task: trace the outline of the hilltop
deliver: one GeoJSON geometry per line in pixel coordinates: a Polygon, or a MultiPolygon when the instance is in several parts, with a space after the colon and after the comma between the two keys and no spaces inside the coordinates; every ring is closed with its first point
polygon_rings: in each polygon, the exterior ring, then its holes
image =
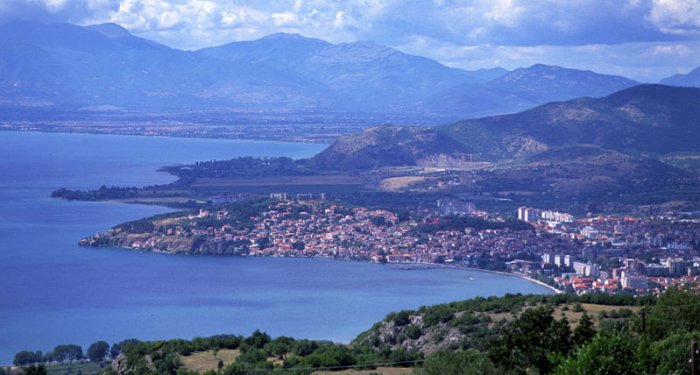
{"type": "Polygon", "coordinates": [[[700,89],[674,87],[659,85],[639,85],[599,99],[579,99],[566,102],[550,103],[518,114],[490,117],[464,121],[441,127],[440,130],[473,151],[494,159],[526,156],[556,146],[583,144],[592,144],[626,153],[663,153],[700,150],[700,89]]]}
{"type": "Polygon", "coordinates": [[[342,170],[366,170],[379,167],[406,167],[408,171],[395,171],[382,185],[396,185],[388,182],[410,181],[399,189],[460,194],[499,194],[524,203],[546,199],[545,203],[600,200],[648,204],[676,198],[683,201],[690,199],[698,184],[695,170],[687,165],[688,157],[664,158],[668,154],[700,152],[700,89],[653,85],[638,85],[599,99],[583,98],[546,104],[523,112],[462,121],[434,128],[381,127],[342,137],[321,153],[311,159],[312,164],[322,168],[342,170]],[[443,172],[431,172],[426,168],[442,168],[443,172]],[[675,162],[677,166],[666,164],[667,160],[675,162]]]}
{"type": "Polygon", "coordinates": [[[343,136],[326,149],[312,158],[312,165],[322,169],[343,169],[352,170],[394,166],[419,165],[432,159],[443,157],[450,158],[458,157],[464,148],[461,144],[447,135],[434,129],[427,129],[391,126],[382,126],[364,130],[359,133],[343,136]]]}
{"type": "Polygon", "coordinates": [[[412,145],[406,149],[405,165],[418,165],[418,160],[425,155],[464,153],[474,154],[485,160],[516,159],[528,157],[555,147],[587,144],[628,154],[656,153],[660,154],[687,151],[700,151],[700,89],[674,87],[659,85],[639,85],[599,99],[584,98],[547,104],[517,114],[496,116],[458,122],[432,129],[418,128],[392,128],[392,134],[400,134],[401,138],[387,134],[387,130],[368,130],[361,133],[343,137],[318,157],[319,159],[350,160],[363,157],[380,159],[384,156],[376,150],[390,150],[399,145],[412,145]],[[426,142],[421,139],[434,140],[426,142]]]}

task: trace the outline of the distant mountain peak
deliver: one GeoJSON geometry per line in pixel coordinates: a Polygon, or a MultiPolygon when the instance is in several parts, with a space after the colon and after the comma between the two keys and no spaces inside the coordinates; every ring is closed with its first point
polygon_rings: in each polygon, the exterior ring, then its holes
{"type": "Polygon", "coordinates": [[[290,41],[294,40],[299,41],[307,41],[322,42],[327,43],[319,39],[307,37],[297,33],[291,33],[279,32],[277,33],[270,34],[259,39],[259,40],[272,41],[290,41]]]}
{"type": "Polygon", "coordinates": [[[566,68],[554,65],[548,65],[540,63],[536,63],[527,68],[523,68],[521,69],[530,70],[562,70],[566,68]]]}
{"type": "Polygon", "coordinates": [[[676,74],[660,81],[661,84],[677,86],[694,87],[700,87],[700,67],[699,67],[692,70],[686,74],[676,74]]]}
{"type": "Polygon", "coordinates": [[[113,39],[117,39],[124,38],[132,36],[128,30],[119,25],[115,23],[103,23],[101,24],[91,25],[86,27],[87,29],[95,31],[109,38],[113,39]]]}

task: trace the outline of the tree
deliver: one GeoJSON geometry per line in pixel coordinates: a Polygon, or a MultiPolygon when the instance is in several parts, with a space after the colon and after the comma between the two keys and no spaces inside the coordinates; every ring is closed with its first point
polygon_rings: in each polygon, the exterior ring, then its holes
{"type": "Polygon", "coordinates": [[[47,371],[46,367],[42,364],[41,364],[37,366],[31,365],[24,369],[23,372],[24,375],[47,375],[47,371]]]}
{"type": "Polygon", "coordinates": [[[407,325],[411,323],[410,316],[410,311],[404,310],[400,311],[394,315],[393,320],[395,326],[403,326],[407,325]]]}
{"type": "Polygon", "coordinates": [[[629,335],[619,332],[615,332],[611,334],[603,333],[597,335],[586,345],[581,348],[572,356],[559,365],[555,370],[555,374],[568,375],[601,375],[614,374],[618,375],[637,374],[637,352],[635,343],[629,335]]]}
{"type": "Polygon", "coordinates": [[[120,353],[129,351],[131,349],[137,346],[140,342],[139,340],[135,339],[131,338],[133,339],[127,339],[123,340],[118,343],[118,346],[120,350],[120,353]]]}
{"type": "Polygon", "coordinates": [[[53,351],[55,360],[63,362],[66,361],[72,361],[84,358],[83,356],[82,348],[78,345],[68,344],[66,345],[59,345],[55,347],[53,351]]]}
{"type": "Polygon", "coordinates": [[[690,356],[690,349],[692,340],[700,341],[700,333],[696,332],[690,333],[680,333],[672,334],[663,340],[652,343],[650,350],[652,359],[655,366],[654,373],[663,374],[677,374],[682,375],[686,374],[691,375],[691,369],[688,361],[690,356]]]}
{"type": "Polygon", "coordinates": [[[673,332],[690,332],[700,330],[700,295],[696,295],[686,290],[673,289],[669,289],[658,298],[657,303],[648,308],[647,321],[647,332],[653,339],[660,339],[673,332]]]}
{"type": "Polygon", "coordinates": [[[553,318],[551,307],[540,307],[525,310],[518,318],[504,327],[502,334],[493,339],[489,346],[488,354],[490,359],[499,366],[509,370],[513,370],[518,373],[526,373],[535,370],[540,373],[549,373],[555,364],[554,358],[568,354],[571,348],[570,328],[568,322],[564,319],[558,321],[553,318]]]}
{"type": "Polygon", "coordinates": [[[121,346],[117,343],[113,343],[110,349],[110,357],[113,359],[117,357],[121,352],[122,351],[121,346]]]}
{"type": "Polygon", "coordinates": [[[242,364],[234,363],[226,367],[223,371],[223,375],[248,375],[249,373],[242,364]]]}
{"type": "Polygon", "coordinates": [[[100,362],[104,360],[110,347],[108,343],[104,341],[97,341],[89,346],[86,353],[89,360],[93,362],[100,362]]]}
{"type": "Polygon", "coordinates": [[[594,337],[596,332],[593,326],[593,322],[591,318],[585,313],[581,317],[578,325],[574,330],[572,340],[574,345],[578,347],[582,346],[588,342],[594,337]]]}
{"type": "Polygon", "coordinates": [[[422,332],[421,328],[415,325],[411,324],[406,328],[405,333],[408,338],[415,340],[421,337],[422,333],[422,332]]]}
{"type": "Polygon", "coordinates": [[[489,359],[486,355],[473,350],[462,351],[464,352],[442,351],[436,353],[427,358],[424,364],[423,369],[420,373],[424,375],[493,375],[497,374],[494,364],[489,359]]]}
{"type": "Polygon", "coordinates": [[[251,346],[259,349],[264,347],[267,343],[271,341],[271,337],[267,334],[256,329],[250,337],[245,340],[247,344],[251,346]]]}
{"type": "Polygon", "coordinates": [[[284,356],[291,350],[291,346],[293,341],[291,338],[282,336],[275,339],[269,344],[269,352],[273,355],[280,359],[284,359],[284,356]]]}
{"type": "Polygon", "coordinates": [[[292,352],[297,356],[307,356],[314,352],[318,348],[318,344],[314,341],[303,339],[305,340],[299,340],[294,343],[292,347],[292,352]]]}
{"type": "Polygon", "coordinates": [[[24,350],[16,353],[13,361],[13,364],[17,366],[23,366],[31,364],[39,363],[43,362],[43,356],[41,351],[35,351],[35,352],[24,350]]]}

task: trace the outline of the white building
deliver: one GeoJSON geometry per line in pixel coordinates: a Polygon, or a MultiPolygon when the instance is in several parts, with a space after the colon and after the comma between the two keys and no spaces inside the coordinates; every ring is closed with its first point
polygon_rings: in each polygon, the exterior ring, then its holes
{"type": "Polygon", "coordinates": [[[562,267],[564,263],[564,256],[560,254],[556,254],[554,258],[554,264],[559,267],[562,267]]]}
{"type": "Polygon", "coordinates": [[[600,232],[596,229],[590,226],[586,226],[580,230],[580,234],[584,236],[585,238],[590,239],[597,238],[600,234],[600,232]]]}
{"type": "Polygon", "coordinates": [[[533,222],[537,221],[539,217],[538,212],[536,209],[524,206],[518,208],[518,219],[522,221],[529,222],[533,222]]]}
{"type": "Polygon", "coordinates": [[[573,215],[556,211],[548,210],[546,210],[541,212],[541,218],[547,220],[551,221],[564,222],[573,222],[574,220],[573,215]]]}
{"type": "Polygon", "coordinates": [[[621,279],[621,283],[623,288],[632,289],[648,289],[648,280],[646,276],[638,275],[627,272],[624,273],[621,279]]]}
{"type": "Polygon", "coordinates": [[[569,255],[565,255],[564,258],[564,263],[565,267],[570,268],[572,267],[573,260],[571,256],[569,255]]]}
{"type": "Polygon", "coordinates": [[[600,274],[600,267],[596,264],[587,263],[579,262],[573,262],[573,267],[576,274],[584,276],[593,277],[597,278],[600,274]]]}
{"type": "Polygon", "coordinates": [[[544,253],[542,256],[543,262],[546,264],[552,264],[554,261],[554,255],[551,253],[544,253]]]}

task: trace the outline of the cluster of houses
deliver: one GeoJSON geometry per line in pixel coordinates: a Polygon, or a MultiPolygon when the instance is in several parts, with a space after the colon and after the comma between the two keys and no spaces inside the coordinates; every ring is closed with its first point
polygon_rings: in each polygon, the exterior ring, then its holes
{"type": "MultiPolygon", "coordinates": [[[[522,207],[517,212],[519,219],[530,223],[532,230],[455,228],[448,230],[420,230],[425,227],[441,228],[438,224],[447,216],[477,215],[473,205],[447,200],[441,201],[433,214],[420,220],[401,220],[389,210],[345,206],[326,201],[324,196],[276,196],[277,200],[256,216],[247,225],[237,225],[230,220],[234,216],[225,206],[178,219],[169,218],[169,228],[155,230],[149,238],[139,238],[138,248],[157,248],[165,241],[176,243],[178,238],[199,240],[192,242],[209,249],[228,249],[224,253],[259,256],[324,257],[394,263],[453,263],[467,266],[506,270],[548,280],[558,288],[577,293],[603,292],[614,293],[624,290],[638,293],[659,292],[671,286],[694,285],[700,274],[700,219],[678,215],[647,217],[613,216],[589,216],[576,219],[568,213],[522,207]]],[[[241,200],[243,196],[222,196],[215,199],[227,202],[241,200]]],[[[497,221],[502,218],[488,217],[497,221]]]]}
{"type": "Polygon", "coordinates": [[[660,216],[637,217],[623,216],[590,216],[576,220],[569,214],[535,209],[521,206],[518,210],[518,218],[532,224],[539,233],[566,238],[577,246],[552,252],[545,251],[541,255],[541,261],[526,265],[515,262],[510,263],[516,271],[540,274],[552,277],[559,288],[580,294],[592,292],[615,292],[622,290],[639,293],[660,292],[669,287],[696,285],[700,271],[700,258],[697,253],[700,248],[700,219],[683,214],[667,214],[660,216]]]}

